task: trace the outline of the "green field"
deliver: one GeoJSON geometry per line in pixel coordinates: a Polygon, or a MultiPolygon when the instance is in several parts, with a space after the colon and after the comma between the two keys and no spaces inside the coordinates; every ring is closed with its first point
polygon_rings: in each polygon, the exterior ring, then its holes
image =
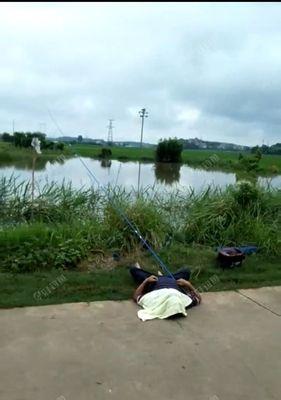
{"type": "MultiPolygon", "coordinates": [[[[236,171],[241,169],[238,163],[239,152],[200,150],[184,150],[182,154],[182,162],[191,166],[206,169],[215,169],[229,171],[236,171]]],[[[152,162],[155,160],[154,149],[125,148],[117,147],[110,147],[112,154],[111,158],[114,159],[128,161],[135,161],[139,160],[152,162]]],[[[263,156],[260,162],[260,168],[259,173],[264,174],[281,173],[281,156],[273,155],[263,155],[263,156]]],[[[101,147],[97,146],[80,144],[82,145],[72,145],[72,151],[82,156],[88,157],[97,158],[101,152],[101,147]]],[[[241,152],[245,155],[249,155],[249,153],[241,152]]]]}
{"type": "MultiPolygon", "coordinates": [[[[182,154],[182,162],[196,168],[227,171],[241,171],[241,167],[238,160],[239,152],[201,150],[184,150],[182,154]]],[[[102,147],[93,145],[80,144],[76,144],[71,146],[66,146],[63,152],[51,150],[44,150],[37,160],[36,165],[36,169],[45,168],[47,161],[54,162],[63,154],[64,157],[70,157],[76,154],[85,157],[98,158],[101,152],[102,147]]],[[[0,141],[0,165],[10,165],[23,166],[31,168],[32,162],[32,150],[15,148],[12,144],[6,143],[0,141]]],[[[146,161],[155,162],[154,148],[143,149],[135,148],[110,147],[112,154],[111,159],[123,161],[146,161]]],[[[263,155],[257,173],[261,175],[272,175],[281,173],[281,156],[273,155],[263,155]]],[[[241,153],[247,156],[250,153],[241,153]]]]}

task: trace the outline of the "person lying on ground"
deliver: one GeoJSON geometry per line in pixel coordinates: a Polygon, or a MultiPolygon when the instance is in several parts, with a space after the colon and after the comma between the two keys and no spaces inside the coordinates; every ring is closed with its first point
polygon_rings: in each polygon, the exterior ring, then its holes
{"type": "Polygon", "coordinates": [[[143,271],[137,262],[133,267],[130,268],[130,272],[135,282],[139,285],[135,291],[133,297],[134,301],[144,309],[138,311],[138,317],[143,321],[156,318],[163,319],[177,315],[182,315],[187,316],[186,310],[201,303],[201,296],[189,281],[190,275],[190,270],[187,268],[183,268],[175,273],[171,276],[164,276],[158,271],[158,277],[149,272],[144,270],[143,271]]]}

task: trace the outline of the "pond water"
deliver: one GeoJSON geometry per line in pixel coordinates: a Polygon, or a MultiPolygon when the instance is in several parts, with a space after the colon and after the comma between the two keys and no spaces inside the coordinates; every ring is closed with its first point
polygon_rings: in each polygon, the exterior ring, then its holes
{"type": "MultiPolygon", "coordinates": [[[[127,189],[132,189],[145,188],[149,186],[153,186],[159,190],[168,190],[192,188],[197,193],[203,190],[210,185],[223,188],[230,184],[234,184],[237,179],[236,173],[229,173],[218,171],[211,171],[192,168],[186,165],[176,164],[126,162],[122,162],[114,160],[96,160],[88,158],[81,158],[93,173],[102,186],[107,184],[124,186],[127,189]]],[[[48,161],[42,164],[38,164],[35,174],[36,183],[41,187],[48,182],[55,182],[60,183],[64,181],[71,182],[75,188],[88,187],[95,184],[87,171],[78,158],[70,159],[52,163],[48,161]]],[[[30,165],[21,165],[0,166],[0,176],[10,177],[12,174],[20,180],[31,180],[31,172],[30,165]]],[[[270,185],[275,188],[281,188],[281,175],[271,178],[263,178],[259,177],[258,180],[262,185],[270,185]]]]}

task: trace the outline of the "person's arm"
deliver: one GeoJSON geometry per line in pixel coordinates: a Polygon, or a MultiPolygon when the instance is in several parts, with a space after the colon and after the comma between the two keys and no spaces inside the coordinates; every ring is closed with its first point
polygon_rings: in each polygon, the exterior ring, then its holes
{"type": "Polygon", "coordinates": [[[149,283],[157,281],[157,277],[152,275],[151,276],[145,279],[142,283],[135,291],[133,295],[133,298],[136,303],[137,301],[139,296],[142,296],[144,292],[145,288],[148,282],[149,283]]]}
{"type": "Polygon", "coordinates": [[[178,279],[177,282],[178,285],[182,287],[195,294],[199,301],[200,304],[202,299],[200,294],[194,287],[190,282],[184,279],[178,279]]]}

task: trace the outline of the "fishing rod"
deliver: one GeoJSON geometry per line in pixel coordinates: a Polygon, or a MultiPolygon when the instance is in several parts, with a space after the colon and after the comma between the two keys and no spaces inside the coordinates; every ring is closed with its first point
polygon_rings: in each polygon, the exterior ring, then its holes
{"type": "MultiPolygon", "coordinates": [[[[120,203],[118,208],[110,198],[111,204],[115,211],[116,211],[120,218],[124,220],[131,230],[138,238],[145,247],[155,259],[160,266],[164,272],[174,279],[175,279],[169,269],[157,253],[153,249],[150,245],[144,238],[140,232],[138,228],[128,217],[121,208],[120,203]]],[[[87,171],[90,176],[97,185],[102,188],[103,192],[105,190],[95,175],[88,166],[78,153],[73,151],[73,153],[79,160],[87,171]]],[[[51,118],[58,130],[64,137],[64,134],[49,109],[48,108],[48,112],[51,118]]]]}
{"type": "MultiPolygon", "coordinates": [[[[165,264],[160,257],[153,249],[143,237],[140,232],[136,225],[131,221],[130,220],[120,207],[116,206],[112,200],[111,203],[114,209],[124,221],[125,221],[132,231],[139,239],[142,243],[150,252],[159,264],[164,272],[168,274],[172,277],[173,277],[172,273],[170,272],[168,268],[165,264]]],[[[100,187],[101,187],[100,183],[96,177],[81,157],[76,153],[75,154],[80,161],[83,165],[89,174],[98,185],[100,187]]]]}

